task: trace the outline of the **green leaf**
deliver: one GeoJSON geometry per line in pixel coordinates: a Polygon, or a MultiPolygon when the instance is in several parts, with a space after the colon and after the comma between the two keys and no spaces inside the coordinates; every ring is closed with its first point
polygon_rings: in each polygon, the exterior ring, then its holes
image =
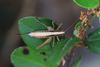
{"type": "Polygon", "coordinates": [[[71,48],[72,50],[72,46],[73,47],[79,43],[80,42],[82,41],[77,37],[73,38],[67,38],[63,41],[58,42],[58,43],[55,47],[52,53],[51,52],[51,56],[49,58],[53,61],[58,65],[60,65],[58,64],[62,61],[61,60],[66,54],[71,48]]]}
{"type": "Polygon", "coordinates": [[[78,31],[76,30],[74,30],[73,34],[76,36],[78,33],[78,31]]]}
{"type": "MultiPolygon", "coordinates": [[[[24,41],[34,52],[39,53],[43,52],[47,55],[45,56],[48,56],[48,59],[52,60],[54,63],[58,65],[60,62],[63,56],[74,46],[80,42],[82,41],[80,39],[76,37],[77,38],[69,38],[63,40],[65,41],[60,41],[57,43],[55,42],[55,46],[53,52],[52,49],[52,44],[53,42],[52,41],[44,46],[44,48],[40,47],[42,48],[36,49],[36,47],[37,47],[43,43],[47,38],[41,38],[43,39],[32,37],[31,37],[28,35],[21,35],[23,40],[24,40],[24,41]]],[[[34,17],[26,17],[20,20],[19,21],[19,29],[21,34],[27,34],[31,32],[36,31],[47,30],[47,28],[39,23],[37,23],[34,17]]],[[[52,20],[46,18],[40,17],[36,18],[43,23],[48,26],[52,26],[52,20]]],[[[55,28],[56,30],[57,26],[55,23],[55,28]]],[[[56,41],[58,40],[54,40],[56,41]]]]}
{"type": "Polygon", "coordinates": [[[73,0],[75,3],[82,7],[87,8],[94,8],[98,6],[99,4],[99,0],[73,0]]]}
{"type": "Polygon", "coordinates": [[[11,56],[11,61],[14,65],[16,67],[58,67],[54,62],[49,59],[44,55],[39,54],[30,48],[28,47],[20,47],[17,49],[15,49],[11,56]]]}
{"type": "Polygon", "coordinates": [[[82,23],[80,22],[78,22],[75,27],[75,29],[73,33],[75,36],[78,34],[77,28],[81,27],[82,25],[82,23]]]}
{"type": "Polygon", "coordinates": [[[86,37],[88,38],[85,38],[85,41],[84,46],[91,52],[98,54],[100,54],[100,28],[99,28],[95,30],[86,37]]]}
{"type": "Polygon", "coordinates": [[[82,23],[80,22],[78,22],[75,27],[76,31],[77,29],[78,28],[82,26],[82,23]]]}
{"type": "Polygon", "coordinates": [[[82,56],[80,56],[79,59],[77,59],[71,67],[78,67],[78,66],[82,59],[82,56]]]}
{"type": "Polygon", "coordinates": [[[100,14],[99,16],[99,24],[100,22],[100,14]]]}
{"type": "MultiPolygon", "coordinates": [[[[27,17],[20,19],[18,24],[19,26],[20,34],[26,34],[30,33],[34,31],[39,31],[48,30],[46,27],[39,23],[35,20],[35,17],[27,17]]],[[[44,43],[47,38],[38,38],[32,37],[28,35],[21,35],[21,36],[23,40],[29,47],[38,52],[44,52],[45,50],[46,54],[46,55],[50,54],[52,50],[52,43],[53,45],[52,41],[51,41],[44,46],[44,48],[41,47],[38,49],[35,48],[37,47],[43,43],[43,41],[44,43]]],[[[51,20],[47,18],[41,17],[36,18],[43,23],[48,26],[52,26],[52,20],[51,20]]],[[[55,28],[57,28],[57,26],[55,23],[55,28]]],[[[56,45],[56,42],[55,43],[56,45]]]]}

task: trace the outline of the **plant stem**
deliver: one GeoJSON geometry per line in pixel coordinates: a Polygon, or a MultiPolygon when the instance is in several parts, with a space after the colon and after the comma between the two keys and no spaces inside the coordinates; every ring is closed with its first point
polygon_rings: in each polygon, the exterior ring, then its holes
{"type": "Polygon", "coordinates": [[[96,14],[94,14],[91,19],[89,23],[89,24],[89,25],[88,24],[86,27],[84,31],[87,31],[89,27],[90,26],[93,20],[96,16],[96,14]]]}
{"type": "Polygon", "coordinates": [[[67,63],[66,67],[70,67],[70,61],[71,61],[72,57],[73,56],[72,53],[74,53],[75,50],[76,48],[76,46],[71,49],[70,53],[69,53],[69,55],[67,55],[67,58],[68,58],[66,62],[67,63]],[[69,57],[68,57],[69,56],[69,57]]]}

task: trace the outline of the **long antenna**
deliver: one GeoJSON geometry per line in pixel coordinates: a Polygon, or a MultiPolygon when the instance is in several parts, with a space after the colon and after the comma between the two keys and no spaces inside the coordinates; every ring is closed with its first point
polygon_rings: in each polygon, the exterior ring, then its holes
{"type": "Polygon", "coordinates": [[[63,32],[65,32],[69,30],[76,22],[79,18],[77,18],[77,20],[68,28],[63,32]]]}

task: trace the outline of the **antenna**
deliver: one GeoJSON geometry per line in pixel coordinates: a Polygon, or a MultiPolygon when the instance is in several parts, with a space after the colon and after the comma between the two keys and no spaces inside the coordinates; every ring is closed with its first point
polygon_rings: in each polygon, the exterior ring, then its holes
{"type": "Polygon", "coordinates": [[[65,32],[69,30],[76,22],[78,19],[78,17],[75,22],[68,28],[63,32],[65,32]]]}

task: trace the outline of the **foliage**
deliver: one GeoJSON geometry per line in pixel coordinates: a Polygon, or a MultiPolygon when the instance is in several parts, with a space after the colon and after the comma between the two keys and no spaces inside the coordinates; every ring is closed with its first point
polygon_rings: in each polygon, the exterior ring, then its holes
{"type": "MultiPolygon", "coordinates": [[[[63,57],[74,47],[79,44],[84,44],[84,45],[89,51],[93,53],[100,54],[100,44],[99,46],[100,40],[100,28],[99,28],[95,30],[89,34],[87,36],[83,41],[83,37],[88,28],[90,27],[92,28],[91,24],[96,15],[98,16],[99,20],[100,23],[100,10],[95,10],[99,8],[100,8],[99,6],[98,8],[99,3],[99,0],[74,0],[75,3],[82,7],[90,9],[90,11],[85,12],[81,12],[80,20],[82,20],[82,21],[77,23],[75,27],[75,29],[73,33],[76,37],[72,38],[71,37],[67,38],[64,37],[66,36],[60,36],[60,40],[58,43],[56,38],[55,41],[54,47],[52,47],[53,41],[52,39],[49,43],[48,43],[38,49],[36,49],[39,45],[43,44],[47,39],[48,38],[38,38],[32,37],[28,35],[29,33],[37,31],[41,31],[48,30],[47,27],[44,26],[36,21],[35,17],[25,17],[19,20],[18,26],[19,24],[19,29],[21,36],[23,40],[26,44],[28,46],[24,47],[20,47],[14,50],[12,54],[11,55],[11,61],[14,65],[16,67],[58,67],[58,66],[60,63],[63,57]],[[93,14],[92,18],[90,19],[89,20],[88,15],[91,15],[89,14],[93,14]],[[91,9],[94,8],[96,9],[91,9]],[[96,6],[97,8],[95,8],[96,6]]],[[[44,24],[48,26],[52,27],[52,20],[51,20],[47,18],[42,17],[38,17],[37,20],[38,20],[44,24]]],[[[77,61],[76,59],[76,62],[70,67],[78,67],[78,65],[82,59],[81,55],[77,61]]],[[[56,30],[58,26],[55,24],[54,25],[56,30]]]]}
{"type": "Polygon", "coordinates": [[[88,35],[86,39],[85,37],[84,46],[87,47],[87,49],[91,52],[95,53],[100,54],[100,28],[99,28],[95,30],[88,35]]]}
{"type": "Polygon", "coordinates": [[[82,59],[82,56],[80,56],[79,59],[77,59],[71,67],[78,67],[78,66],[82,59]]]}
{"type": "Polygon", "coordinates": [[[82,23],[80,22],[78,22],[75,27],[75,29],[73,33],[75,36],[79,33],[78,32],[77,28],[81,27],[82,25],[82,23]]]}
{"type": "Polygon", "coordinates": [[[91,0],[93,1],[89,0],[72,0],[80,6],[86,8],[94,8],[98,6],[99,4],[99,0],[91,0]]]}
{"type": "MultiPolygon", "coordinates": [[[[23,64],[22,64],[23,62],[22,61],[26,62],[24,64],[28,64],[27,63],[29,61],[31,61],[33,62],[32,64],[35,64],[36,66],[37,67],[38,67],[37,63],[40,64],[40,60],[37,60],[37,61],[36,64],[34,63],[34,61],[36,61],[36,59],[34,59],[35,58],[38,57],[37,58],[41,56],[42,59],[41,53],[45,54],[45,58],[46,56],[49,60],[50,58],[50,63],[52,60],[52,63],[55,63],[53,67],[55,67],[55,66],[60,64],[62,57],[65,56],[66,53],[74,46],[78,44],[81,40],[78,38],[77,37],[73,38],[65,38],[62,42],[62,40],[57,43],[55,43],[55,46],[53,52],[52,49],[52,41],[49,43],[43,46],[45,47],[43,49],[42,47],[38,49],[35,48],[37,47],[45,41],[47,39],[41,39],[33,37],[31,37],[28,35],[21,35],[23,40],[24,40],[27,45],[29,46],[27,50],[28,50],[29,54],[32,50],[32,53],[27,55],[28,56],[29,57],[33,57],[32,60],[30,58],[29,59],[27,58],[25,53],[24,55],[23,53],[22,53],[24,49],[24,47],[19,47],[21,48],[15,49],[17,50],[13,52],[12,55],[11,60],[12,58],[12,62],[16,67],[20,67],[20,65],[22,66],[23,64]],[[16,57],[17,59],[19,58],[21,59],[22,58],[23,60],[17,60],[16,61],[16,57]],[[22,62],[22,63],[18,63],[19,61],[22,62]],[[35,57],[34,56],[32,55],[36,54],[35,57]],[[27,60],[25,60],[26,58],[27,59],[29,60],[28,61],[27,60]],[[23,58],[24,56],[24,59],[23,59],[23,58]]],[[[34,17],[26,17],[20,20],[19,21],[19,29],[21,33],[22,34],[26,34],[24,33],[36,31],[40,28],[40,30],[46,30],[46,27],[45,27],[39,23],[37,23],[34,17]],[[32,28],[33,27],[35,28],[32,28]]],[[[49,19],[41,17],[38,17],[39,20],[44,23],[47,24],[47,21],[48,23],[49,21],[48,26],[50,26],[52,25],[52,21],[49,19]]],[[[49,67],[49,65],[45,66],[48,67],[49,67]]],[[[43,59],[41,62],[43,61],[44,63],[43,59]]]]}

